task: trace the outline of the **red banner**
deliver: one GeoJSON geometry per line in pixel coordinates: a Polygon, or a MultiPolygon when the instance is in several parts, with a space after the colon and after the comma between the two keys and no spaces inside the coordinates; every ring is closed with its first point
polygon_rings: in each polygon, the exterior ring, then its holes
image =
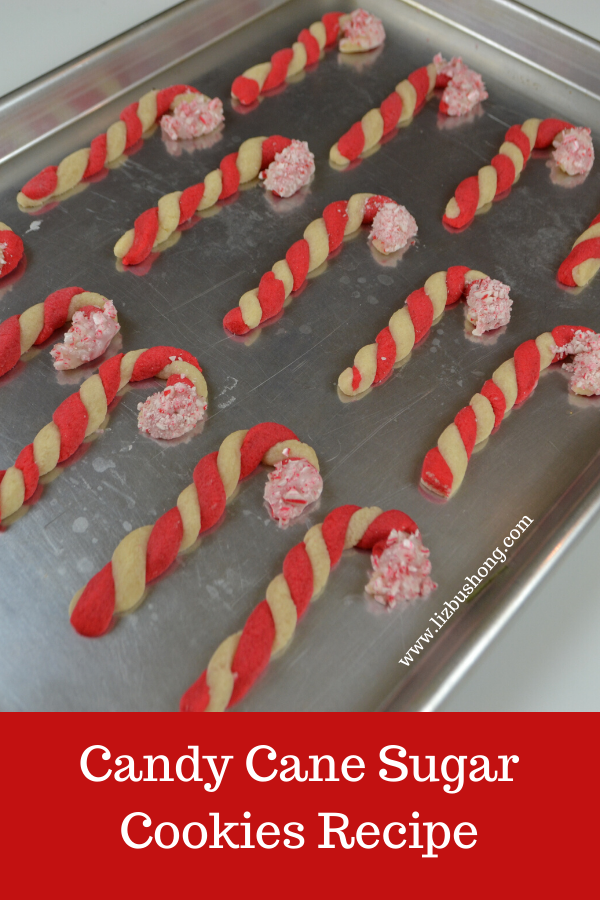
{"type": "Polygon", "coordinates": [[[212,888],[223,897],[281,897],[363,896],[391,892],[391,896],[498,897],[576,896],[588,883],[595,826],[595,777],[585,773],[595,718],[587,714],[256,714],[195,717],[166,714],[3,714],[3,883],[4,897],[30,897],[58,893],[63,897],[198,896],[212,888]]]}

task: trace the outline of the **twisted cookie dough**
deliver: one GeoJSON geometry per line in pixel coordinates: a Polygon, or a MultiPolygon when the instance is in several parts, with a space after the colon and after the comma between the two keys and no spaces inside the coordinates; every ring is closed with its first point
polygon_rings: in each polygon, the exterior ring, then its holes
{"type": "Polygon", "coordinates": [[[354,396],[365,391],[373,384],[378,385],[388,376],[395,364],[409,355],[414,345],[426,336],[433,322],[439,318],[446,307],[457,302],[472,282],[485,277],[484,273],[461,266],[455,266],[445,271],[437,272],[427,280],[424,287],[411,293],[407,299],[404,307],[396,311],[389,320],[389,325],[377,335],[375,343],[364,346],[356,354],[353,365],[342,372],[338,380],[339,389],[346,395],[354,396]]]}
{"type": "Polygon", "coordinates": [[[0,279],[7,275],[15,269],[23,256],[24,252],[24,247],[22,239],[5,223],[0,222],[0,279]]]}
{"type": "Polygon", "coordinates": [[[180,191],[173,192],[160,198],[157,206],[145,211],[135,220],[134,228],[128,231],[119,239],[114,248],[115,256],[121,259],[124,265],[136,265],[146,259],[155,247],[163,242],[182,224],[194,215],[214,206],[220,200],[226,199],[236,193],[240,185],[253,180],[274,161],[276,155],[293,142],[289,139],[278,135],[250,138],[241,144],[239,150],[224,157],[218,169],[209,172],[204,181],[180,191]]]}
{"type": "Polygon", "coordinates": [[[409,74],[408,78],[398,83],[393,91],[382,103],[379,108],[371,109],[342,136],[330,149],[330,161],[336,165],[344,167],[364,153],[376,146],[382,138],[398,126],[410,121],[416,112],[420,111],[435,88],[445,86],[448,80],[446,76],[438,75],[433,62],[409,74]]]}
{"type": "Polygon", "coordinates": [[[324,588],[329,578],[331,568],[337,564],[344,549],[356,547],[370,551],[377,543],[386,540],[392,530],[415,533],[418,526],[405,514],[397,510],[383,512],[377,507],[346,505],[334,509],[321,524],[311,527],[302,542],[291,549],[284,559],[282,574],[277,575],[267,587],[266,598],[252,612],[242,630],[225,639],[212,656],[205,671],[181,698],[180,710],[184,712],[222,712],[243,698],[265,669],[273,656],[284,651],[291,641],[298,621],[324,588]]]}
{"type": "Polygon", "coordinates": [[[245,293],[240,300],[239,305],[227,313],[223,321],[224,327],[229,331],[238,335],[244,334],[280,312],[287,297],[302,286],[308,274],[320,266],[341,244],[345,236],[352,234],[363,224],[370,224],[381,207],[387,203],[394,203],[388,197],[366,193],[352,195],[349,200],[331,203],[324,209],[322,218],[314,220],[305,229],[303,238],[292,245],[286,253],[286,258],[275,263],[270,271],[262,276],[259,287],[245,293]]]}
{"type": "Polygon", "coordinates": [[[517,347],[513,357],[496,369],[490,380],[486,381],[481,391],[473,396],[469,404],[458,413],[453,423],[446,428],[438,440],[438,446],[427,453],[422,467],[421,486],[447,499],[454,495],[462,483],[473,448],[498,429],[503,419],[514,405],[520,404],[530,396],[538,382],[540,373],[560,358],[551,348],[564,346],[571,341],[576,331],[587,331],[591,329],[572,326],[559,326],[551,332],[542,333],[534,340],[528,340],[517,347]]]}
{"type": "Polygon", "coordinates": [[[4,375],[17,364],[21,356],[33,346],[43,344],[54,331],[71,321],[75,312],[91,305],[103,309],[106,299],[102,295],[86,291],[78,287],[70,287],[53,292],[44,301],[29,308],[19,315],[12,316],[0,324],[0,377],[4,375]]]}
{"type": "Polygon", "coordinates": [[[110,562],[91,579],[85,587],[74,596],[71,606],[71,623],[77,632],[88,637],[100,636],[108,630],[116,613],[124,613],[137,606],[144,596],[147,584],[164,573],[180,553],[192,546],[200,535],[217,524],[225,511],[226,503],[236,490],[240,481],[250,475],[261,463],[272,466],[286,458],[286,448],[296,458],[307,459],[318,471],[319,463],[312,447],[300,442],[291,430],[279,424],[267,422],[230,434],[222,443],[218,451],[203,457],[194,469],[193,482],[180,493],[176,505],[152,525],[136,529],[124,538],[117,547],[110,562]]]}
{"type": "Polygon", "coordinates": [[[58,166],[48,166],[26,183],[17,196],[17,201],[22,208],[31,208],[40,206],[72,189],[83,180],[99,173],[106,165],[115,161],[127,150],[137,143],[143,135],[167,110],[172,109],[192,94],[198,94],[197,89],[186,85],[176,85],[160,90],[151,90],[136,103],[132,103],[122,111],[118,122],[112,124],[105,133],[94,138],[89,147],[78,150],[63,159],[58,166]]]}
{"type": "Polygon", "coordinates": [[[472,222],[477,211],[511,188],[518,179],[531,154],[534,149],[544,149],[550,146],[558,134],[573,126],[567,122],[552,118],[543,120],[532,118],[519,125],[512,126],[506,133],[504,142],[490,164],[481,168],[476,176],[472,176],[462,181],[458,186],[452,199],[448,202],[443,219],[445,225],[458,229],[466,226],[472,222]]]}
{"type": "Polygon", "coordinates": [[[277,88],[289,78],[318,62],[322,50],[333,45],[337,40],[341,27],[350,16],[334,12],[325,14],[320,20],[311,24],[308,29],[303,29],[293,47],[280,50],[273,54],[270,61],[253,66],[235,79],[231,88],[231,95],[243,105],[249,105],[256,101],[261,93],[277,88]]]}
{"type": "Polygon", "coordinates": [[[600,267],[600,213],[592,221],[588,229],[581,234],[575,242],[570,253],[560,266],[557,275],[558,281],[565,285],[573,287],[586,285],[593,277],[600,267]]]}
{"type": "Polygon", "coordinates": [[[57,465],[71,457],[84,441],[100,427],[106,418],[108,406],[126,384],[156,377],[176,381],[183,375],[193,382],[199,397],[204,401],[207,395],[207,386],[196,358],[182,349],[165,346],[158,346],[150,349],[133,351],[126,354],[119,354],[103,362],[97,374],[84,381],[79,391],[65,399],[53,414],[52,421],[37,434],[33,442],[22,450],[13,466],[0,473],[0,522],[19,510],[34,493],[41,477],[55,469],[57,465]]]}

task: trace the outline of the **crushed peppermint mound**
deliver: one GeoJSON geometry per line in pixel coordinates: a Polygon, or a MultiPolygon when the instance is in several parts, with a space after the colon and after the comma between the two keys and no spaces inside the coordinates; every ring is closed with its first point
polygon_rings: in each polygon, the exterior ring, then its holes
{"type": "Polygon", "coordinates": [[[268,477],[264,492],[264,498],[268,505],[271,515],[277,522],[280,527],[285,528],[300,516],[308,505],[319,499],[323,489],[323,481],[317,469],[305,459],[299,458],[293,458],[289,456],[276,464],[268,477]]]}
{"type": "Polygon", "coordinates": [[[375,549],[371,557],[373,569],[365,591],[380,603],[393,608],[398,601],[407,601],[428,597],[431,592],[437,588],[437,584],[430,579],[431,565],[429,558],[429,550],[423,546],[419,531],[413,534],[395,530],[391,530],[382,552],[375,552],[381,547],[375,549]]]}
{"type": "Polygon", "coordinates": [[[404,206],[389,201],[381,207],[374,218],[369,236],[377,250],[384,254],[389,254],[406,246],[417,233],[418,229],[416,221],[404,206]]]}
{"type": "Polygon", "coordinates": [[[489,97],[480,74],[466,67],[457,72],[452,78],[444,90],[441,101],[444,106],[444,110],[448,116],[459,117],[464,116],[471,112],[477,104],[489,97]]]}
{"type": "Polygon", "coordinates": [[[561,347],[553,346],[552,351],[562,357],[569,355],[573,357],[572,362],[563,364],[563,369],[572,374],[569,383],[569,387],[574,393],[588,396],[600,394],[600,335],[594,332],[576,331],[571,341],[561,347]]]}
{"type": "Polygon", "coordinates": [[[453,57],[449,62],[444,58],[441,53],[437,53],[433,58],[433,62],[435,66],[437,74],[445,76],[450,80],[459,72],[466,70],[468,67],[463,62],[461,57],[453,57]]]}
{"type": "Polygon", "coordinates": [[[198,94],[192,99],[181,102],[175,109],[173,114],[164,114],[160,121],[162,132],[169,140],[188,140],[198,138],[215,130],[224,120],[222,101],[218,98],[210,98],[202,94],[198,94]]]}
{"type": "Polygon", "coordinates": [[[289,198],[301,188],[309,183],[315,171],[314,155],[309,149],[306,141],[292,140],[291,144],[278,153],[267,169],[260,173],[259,177],[263,182],[266,189],[283,198],[289,198]]]}
{"type": "Polygon", "coordinates": [[[568,175],[583,175],[588,174],[594,164],[594,151],[590,128],[576,127],[565,130],[557,135],[553,142],[554,149],[552,156],[560,168],[568,175]]]}
{"type": "Polygon", "coordinates": [[[342,53],[370,51],[384,43],[386,37],[384,27],[381,20],[360,7],[353,12],[343,26],[343,35],[338,46],[342,53]]]}
{"type": "Polygon", "coordinates": [[[496,329],[509,323],[511,315],[511,309],[513,302],[509,295],[510,287],[500,281],[487,277],[472,282],[466,295],[467,307],[467,318],[475,327],[472,333],[476,336],[481,336],[486,332],[496,329]]]}
{"type": "Polygon", "coordinates": [[[194,385],[189,379],[181,378],[181,380],[167,385],[164,391],[158,392],[147,398],[145,402],[138,404],[138,427],[141,432],[147,434],[156,439],[170,440],[181,437],[192,429],[203,419],[207,406],[206,402],[198,396],[194,385]]]}
{"type": "Polygon", "coordinates": [[[112,301],[106,299],[102,309],[92,306],[87,306],[75,312],[73,316],[71,326],[64,336],[63,342],[55,344],[50,352],[54,360],[53,366],[57,370],[67,370],[74,369],[99,357],[105,352],[112,339],[121,330],[117,318],[117,311],[112,301]]]}

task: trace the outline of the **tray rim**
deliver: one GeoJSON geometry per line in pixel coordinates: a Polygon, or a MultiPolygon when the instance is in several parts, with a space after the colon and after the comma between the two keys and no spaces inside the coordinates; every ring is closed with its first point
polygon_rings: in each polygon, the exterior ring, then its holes
{"type": "MultiPolygon", "coordinates": [[[[550,571],[553,566],[600,511],[600,455],[599,451],[546,514],[533,534],[521,545],[502,575],[478,595],[478,603],[472,606],[436,640],[435,649],[414,663],[409,676],[376,707],[382,711],[435,711],[550,571]],[[492,614],[485,606],[494,605],[492,614]]],[[[7,149],[3,135],[7,130],[0,127],[0,163],[16,156],[195,54],[226,36],[294,0],[253,0],[247,4],[232,0],[186,0],[184,2],[0,99],[0,126],[20,115],[27,117],[51,97],[55,102],[77,81],[86,87],[108,61],[122,59],[137,44],[147,41],[164,28],[176,30],[190,17],[196,17],[196,24],[205,22],[218,6],[231,12],[226,27],[206,31],[206,39],[189,50],[175,42],[182,52],[157,66],[149,65],[143,75],[124,74],[122,82],[99,102],[82,107],[64,105],[53,125],[29,137],[23,136],[21,144],[7,149]],[[250,5],[253,14],[244,14],[250,5]]],[[[508,36],[494,24],[494,9],[543,34],[548,42],[565,50],[587,52],[597,57],[600,72],[600,43],[510,0],[476,0],[478,9],[486,12],[490,20],[477,20],[483,30],[477,31],[445,13],[451,9],[464,16],[475,0],[428,0],[426,4],[413,0],[395,0],[425,15],[433,17],[592,98],[600,101],[600,74],[596,77],[597,91],[574,80],[581,67],[574,67],[571,79],[543,65],[549,49],[541,46],[538,60],[526,57],[498,38],[508,36]]]]}

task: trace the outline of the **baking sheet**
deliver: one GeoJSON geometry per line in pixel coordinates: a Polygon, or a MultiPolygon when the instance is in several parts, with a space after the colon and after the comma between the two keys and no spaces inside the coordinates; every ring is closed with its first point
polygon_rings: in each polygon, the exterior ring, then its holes
{"type": "MultiPolygon", "coordinates": [[[[560,115],[598,129],[599,102],[410,4],[376,0],[368,7],[385,21],[388,38],[382,51],[351,65],[332,50],[314,71],[244,115],[226,104],[227,126],[214,146],[171,157],[157,133],[119,169],[43,214],[19,212],[13,197],[25,179],[88,141],[116,117],[130,97],[103,108],[2,166],[1,218],[25,238],[28,268],[21,279],[0,286],[1,319],[22,311],[60,287],[76,284],[111,298],[120,310],[124,351],[166,342],[196,354],[209,384],[209,418],[201,435],[166,449],[136,432],[136,406],[155,385],[136,386],[125,394],[104,431],[44,489],[42,498],[0,536],[0,701],[3,709],[173,710],[223,638],[241,627],[292,546],[333,507],[343,503],[401,508],[416,520],[430,549],[438,589],[427,601],[387,612],[362,598],[369,556],[350,550],[300,625],[292,645],[237,708],[241,710],[363,710],[383,708],[399,692],[399,707],[423,708],[447,661],[449,641],[457,664],[474,628],[489,633],[505,592],[522,599],[523,586],[510,581],[523,557],[539,573],[560,550],[559,525],[595,501],[600,401],[569,398],[563,373],[545,372],[534,394],[473,457],[462,488],[449,504],[434,503],[417,486],[422,459],[447,423],[520,342],[564,322],[600,328],[599,281],[574,294],[556,286],[555,271],[574,240],[598,211],[600,169],[571,189],[552,184],[546,158],[532,160],[511,195],[459,235],[447,233],[441,223],[442,211],[458,182],[493,157],[508,127],[531,116],[560,115]],[[174,503],[200,457],[216,449],[227,433],[266,420],[280,421],[317,449],[326,486],[318,509],[307,522],[281,532],[261,505],[265,471],[244,482],[222,525],[152,587],[146,603],[101,640],[89,641],[74,634],[66,613],[71,596],[106,562],[127,530],[151,523],[174,503]],[[117,270],[113,242],[162,194],[197,182],[246,137],[276,133],[307,140],[317,159],[317,173],[309,193],[288,203],[273,204],[260,188],[250,189],[189,229],[143,276],[117,270]],[[394,267],[376,262],[361,232],[293,300],[278,323],[264,328],[252,343],[235,342],[222,331],[222,317],[330,202],[360,191],[384,192],[408,207],[419,223],[418,241],[394,267]],[[514,303],[511,325],[499,338],[477,343],[465,336],[463,305],[449,311],[391,380],[356,403],[339,402],[336,377],[432,272],[458,264],[469,265],[510,284],[514,303]],[[484,76],[490,96],[480,118],[445,129],[434,100],[376,154],[343,174],[328,167],[328,148],[351,124],[437,51],[461,56],[484,76]],[[526,546],[509,558],[505,571],[447,624],[414,668],[397,662],[469,576],[525,514],[535,520],[526,546]],[[419,674],[419,700],[408,687],[419,674]],[[585,489],[572,488],[584,471],[585,489]]],[[[160,75],[155,86],[185,81],[225,100],[234,76],[292,41],[298,32],[333,6],[293,1],[160,75]]],[[[48,351],[58,335],[32,359],[19,365],[0,384],[0,465],[7,467],[78,384],[56,377],[48,351]]]]}

